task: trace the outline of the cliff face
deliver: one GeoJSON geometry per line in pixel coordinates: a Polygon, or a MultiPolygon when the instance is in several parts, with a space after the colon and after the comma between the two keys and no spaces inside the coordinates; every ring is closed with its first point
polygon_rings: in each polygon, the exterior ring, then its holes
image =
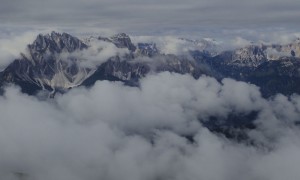
{"type": "Polygon", "coordinates": [[[6,68],[3,73],[2,81],[13,82],[24,82],[30,83],[41,88],[67,88],[75,86],[81,83],[91,70],[89,69],[79,67],[77,63],[78,59],[74,58],[65,60],[59,56],[63,53],[70,53],[88,48],[88,46],[80,41],[80,40],[70,35],[65,33],[61,34],[54,32],[50,34],[46,35],[38,35],[35,41],[27,47],[28,54],[23,54],[6,68]]]}

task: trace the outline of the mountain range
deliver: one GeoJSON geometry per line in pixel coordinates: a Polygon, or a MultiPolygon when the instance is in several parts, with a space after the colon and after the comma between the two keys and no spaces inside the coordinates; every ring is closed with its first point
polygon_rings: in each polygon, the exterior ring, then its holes
{"type": "MultiPolygon", "coordinates": [[[[33,43],[28,45],[26,53],[21,53],[19,58],[14,60],[5,70],[0,73],[0,86],[3,87],[7,84],[12,83],[20,86],[23,92],[33,95],[42,90],[49,92],[53,95],[57,92],[64,92],[71,88],[79,86],[92,86],[97,80],[121,81],[130,86],[138,86],[139,79],[144,77],[149,73],[166,71],[183,74],[189,74],[196,78],[205,75],[214,77],[218,80],[225,78],[230,78],[251,83],[260,87],[263,96],[270,97],[278,93],[289,95],[296,93],[300,93],[300,55],[300,40],[298,39],[288,44],[254,45],[250,45],[240,48],[232,50],[222,50],[215,41],[206,39],[200,40],[179,39],[196,46],[186,54],[179,55],[171,54],[166,54],[159,49],[155,43],[149,43],[139,42],[134,44],[128,34],[122,33],[109,37],[92,37],[82,40],[66,33],[61,33],[53,32],[45,35],[39,34],[36,38],[33,43]],[[90,57],[76,56],[80,52],[84,52],[90,49],[93,42],[100,43],[104,43],[113,46],[117,49],[126,50],[125,54],[115,54],[109,57],[104,61],[94,66],[83,66],[84,62],[90,57]]],[[[102,54],[103,47],[99,47],[97,53],[102,54]]]]}

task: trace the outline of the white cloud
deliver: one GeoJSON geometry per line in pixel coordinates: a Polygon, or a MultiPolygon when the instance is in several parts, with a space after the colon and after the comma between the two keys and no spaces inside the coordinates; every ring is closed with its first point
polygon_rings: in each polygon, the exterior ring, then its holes
{"type": "Polygon", "coordinates": [[[239,48],[244,47],[250,45],[251,45],[252,42],[241,37],[234,37],[236,38],[232,40],[232,46],[235,48],[239,48]]]}
{"type": "Polygon", "coordinates": [[[228,180],[243,179],[247,180],[258,179],[298,179],[300,175],[297,169],[300,164],[300,158],[299,130],[293,123],[299,119],[300,99],[297,94],[289,98],[279,95],[269,100],[262,98],[257,87],[242,82],[226,79],[220,83],[213,78],[205,77],[196,80],[189,76],[169,73],[154,74],[142,79],[140,88],[134,87],[128,87],[116,82],[99,81],[91,89],[79,88],[74,89],[63,95],[57,95],[53,100],[41,101],[34,97],[21,94],[16,87],[7,87],[4,97],[0,97],[0,178],[6,180],[15,179],[19,176],[23,176],[33,180],[43,179],[47,180],[56,179],[72,180],[89,179],[128,179],[132,180],[147,179],[209,179],[228,180]],[[200,125],[198,118],[205,118],[209,116],[221,116],[225,117],[230,113],[245,113],[259,110],[257,122],[258,128],[249,134],[251,139],[255,142],[262,142],[262,146],[255,146],[250,144],[238,143],[212,133],[200,125]],[[181,135],[190,134],[194,135],[194,142],[190,142],[181,135]]]}
{"type": "MultiPolygon", "coordinates": [[[[27,45],[32,43],[35,39],[38,34],[43,33],[49,32],[49,29],[46,28],[42,29],[28,29],[24,30],[21,28],[16,28],[10,27],[12,28],[5,27],[7,28],[0,29],[0,71],[7,67],[10,63],[16,59],[21,57],[21,53],[22,53],[28,56],[27,45]]],[[[54,30],[56,29],[51,29],[54,30]]]]}
{"type": "Polygon", "coordinates": [[[20,35],[15,35],[12,37],[0,37],[0,70],[2,70],[14,60],[20,57],[20,53],[26,53],[26,50],[27,44],[31,43],[35,38],[36,37],[36,33],[30,32],[26,32],[20,35]]]}
{"type": "Polygon", "coordinates": [[[196,48],[192,46],[187,42],[183,40],[179,39],[175,37],[167,36],[160,40],[161,41],[158,45],[162,53],[169,54],[181,55],[188,52],[190,50],[192,50],[196,48]]]}
{"type": "Polygon", "coordinates": [[[289,51],[283,52],[279,52],[275,49],[271,48],[267,48],[266,51],[267,58],[270,59],[276,60],[280,58],[281,57],[287,57],[291,56],[291,52],[289,51]]]}

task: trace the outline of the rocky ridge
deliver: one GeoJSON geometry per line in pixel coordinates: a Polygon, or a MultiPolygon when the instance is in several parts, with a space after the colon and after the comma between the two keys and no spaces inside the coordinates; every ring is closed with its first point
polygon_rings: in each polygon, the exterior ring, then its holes
{"type": "Polygon", "coordinates": [[[63,92],[71,88],[79,86],[91,86],[98,80],[103,80],[122,81],[126,84],[131,85],[138,86],[139,79],[144,77],[149,73],[166,71],[184,74],[189,74],[198,79],[202,75],[207,75],[212,76],[220,80],[227,77],[252,83],[261,87],[263,95],[268,97],[278,93],[289,95],[293,93],[300,93],[299,79],[300,59],[300,39],[296,40],[290,44],[282,45],[275,44],[271,45],[252,45],[228,51],[219,51],[219,48],[207,41],[201,41],[185,40],[196,45],[200,48],[190,51],[191,56],[183,55],[164,54],[154,43],[145,43],[141,42],[134,44],[128,35],[122,33],[109,37],[92,37],[84,41],[66,33],[61,33],[54,32],[44,35],[38,35],[35,41],[27,46],[27,53],[21,54],[19,58],[13,61],[4,71],[0,73],[0,86],[11,83],[21,86],[23,92],[30,94],[34,94],[40,90],[45,90],[54,92],[58,91],[63,92]],[[118,49],[127,49],[129,52],[124,55],[115,54],[96,67],[84,67],[79,64],[84,60],[79,57],[73,56],[65,56],[77,52],[81,52],[90,48],[90,41],[97,41],[111,43],[118,49]]]}

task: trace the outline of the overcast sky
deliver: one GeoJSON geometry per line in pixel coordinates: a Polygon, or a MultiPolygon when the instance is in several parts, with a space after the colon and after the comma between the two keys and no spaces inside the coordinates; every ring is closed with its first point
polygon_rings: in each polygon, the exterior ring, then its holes
{"type": "Polygon", "coordinates": [[[139,33],[153,33],[189,31],[193,32],[224,28],[245,28],[280,27],[295,28],[299,22],[300,12],[300,0],[254,0],[250,1],[242,0],[149,0],[55,0],[48,1],[42,0],[28,0],[24,1],[14,0],[1,0],[0,13],[0,22],[2,25],[6,24],[13,25],[67,27],[94,27],[115,29],[121,31],[139,33]]]}

